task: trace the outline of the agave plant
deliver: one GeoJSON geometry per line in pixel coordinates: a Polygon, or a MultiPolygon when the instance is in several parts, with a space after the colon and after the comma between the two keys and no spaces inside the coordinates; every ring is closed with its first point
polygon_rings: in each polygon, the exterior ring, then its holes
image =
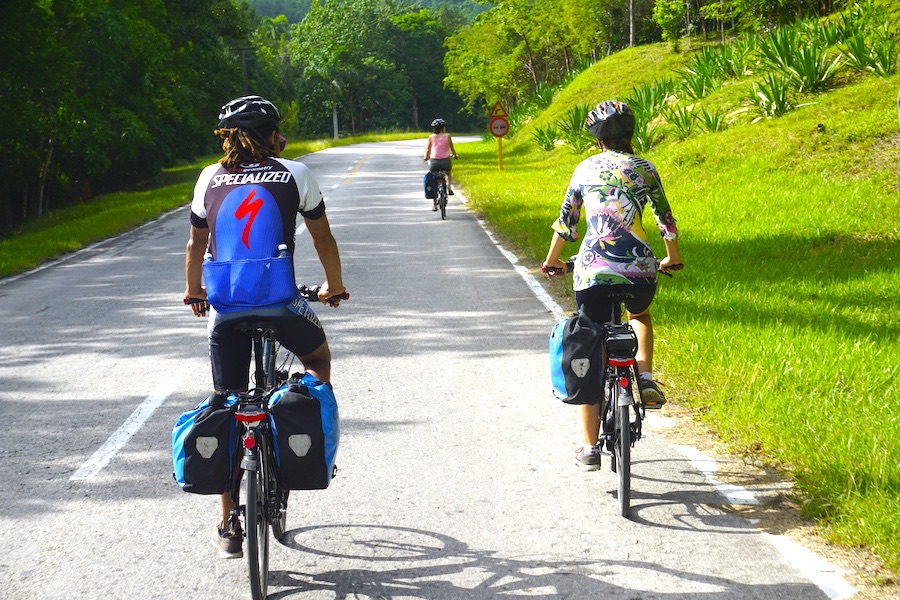
{"type": "Polygon", "coordinates": [[[659,113],[674,90],[674,83],[670,80],[656,81],[650,83],[641,85],[633,88],[630,96],[626,98],[626,102],[632,109],[635,113],[637,121],[643,119],[648,121],[653,119],[659,113]]]}
{"type": "Polygon", "coordinates": [[[542,127],[536,127],[532,133],[532,139],[539,148],[546,151],[552,150],[559,136],[558,130],[552,126],[546,126],[542,127]]]}
{"type": "Polygon", "coordinates": [[[877,75],[881,77],[887,77],[897,72],[900,59],[898,56],[896,40],[887,33],[872,43],[871,57],[872,61],[870,69],[877,75]]]}
{"type": "Polygon", "coordinates": [[[693,63],[684,69],[679,71],[682,79],[680,88],[690,97],[696,100],[702,99],[720,86],[720,80],[718,76],[719,70],[716,59],[704,60],[695,59],[693,63]]]}
{"type": "Polygon", "coordinates": [[[664,115],[677,139],[682,140],[690,136],[695,130],[697,126],[698,116],[696,110],[692,107],[676,107],[670,107],[664,110],[664,115]]]}
{"type": "Polygon", "coordinates": [[[721,131],[726,128],[725,115],[721,108],[717,108],[711,112],[705,109],[701,109],[697,114],[697,120],[702,129],[710,133],[721,131]]]}
{"type": "Polygon", "coordinates": [[[872,58],[870,54],[869,45],[863,33],[858,31],[853,35],[845,39],[842,46],[842,51],[849,67],[857,71],[864,71],[868,70],[872,62],[872,58]]]}
{"type": "Polygon", "coordinates": [[[799,47],[795,55],[792,64],[788,69],[789,79],[799,91],[816,92],[824,90],[828,85],[842,63],[842,56],[839,52],[833,60],[828,56],[825,48],[819,45],[810,44],[799,47]]]}
{"type": "Polygon", "coordinates": [[[559,131],[559,136],[565,141],[567,145],[574,153],[579,154],[583,153],[595,144],[595,140],[585,126],[585,121],[592,106],[585,104],[572,107],[555,124],[559,131]]]}
{"type": "Polygon", "coordinates": [[[632,147],[639,153],[644,153],[648,151],[662,139],[662,135],[657,126],[650,121],[637,118],[635,124],[635,129],[632,138],[632,147]]]}
{"type": "Polygon", "coordinates": [[[772,73],[767,73],[763,82],[752,84],[750,101],[765,117],[777,117],[787,112],[793,108],[789,98],[789,86],[785,79],[772,73]]]}

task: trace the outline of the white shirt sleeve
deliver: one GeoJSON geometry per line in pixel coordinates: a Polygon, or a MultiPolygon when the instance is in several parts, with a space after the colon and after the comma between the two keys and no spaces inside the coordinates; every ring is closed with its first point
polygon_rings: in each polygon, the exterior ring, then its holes
{"type": "Polygon", "coordinates": [[[308,168],[302,163],[292,160],[278,158],[277,160],[287,168],[291,173],[297,186],[300,198],[299,210],[307,212],[316,208],[324,199],[318,183],[308,168]]]}

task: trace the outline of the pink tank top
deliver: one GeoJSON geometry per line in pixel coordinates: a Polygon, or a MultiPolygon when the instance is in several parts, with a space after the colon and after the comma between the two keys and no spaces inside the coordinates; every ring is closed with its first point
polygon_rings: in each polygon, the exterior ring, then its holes
{"type": "Polygon", "coordinates": [[[451,154],[450,147],[450,136],[446,133],[441,134],[431,134],[431,153],[430,157],[433,159],[441,159],[450,158],[451,154]]]}

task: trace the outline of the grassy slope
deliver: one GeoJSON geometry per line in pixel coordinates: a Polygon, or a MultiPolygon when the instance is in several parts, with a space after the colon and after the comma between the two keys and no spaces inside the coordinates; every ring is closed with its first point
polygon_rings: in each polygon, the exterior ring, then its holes
{"type": "MultiPolygon", "coordinates": [[[[714,134],[696,134],[682,142],[664,141],[646,156],[658,166],[681,229],[681,246],[687,269],[673,280],[664,280],[654,310],[658,329],[658,372],[672,398],[695,407],[738,450],[757,454],[792,469],[809,511],[829,525],[837,540],[874,547],[893,569],[900,569],[900,428],[900,398],[896,382],[900,373],[900,326],[896,312],[900,278],[897,217],[900,213],[900,133],[895,105],[900,77],[847,80],[835,91],[804,99],[809,104],[779,119],[751,124],[748,114],[738,115],[732,127],[714,134]]],[[[495,142],[464,147],[455,173],[490,226],[536,268],[543,257],[568,179],[579,157],[562,147],[547,153],[530,143],[528,127],[504,144],[504,170],[498,171],[495,142]]],[[[574,81],[535,124],[551,123],[572,105],[628,95],[636,83],[674,77],[670,70],[684,58],[659,45],[626,51],[603,60],[574,81]]],[[[704,101],[704,105],[736,109],[750,82],[729,83],[704,101]]],[[[571,304],[571,292],[560,285],[554,290],[571,304]]]]}

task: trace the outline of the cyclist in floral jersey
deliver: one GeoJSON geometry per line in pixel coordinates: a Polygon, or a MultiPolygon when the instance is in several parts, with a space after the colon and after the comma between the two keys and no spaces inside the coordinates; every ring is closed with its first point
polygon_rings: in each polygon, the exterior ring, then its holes
{"type": "MultiPolygon", "coordinates": [[[[647,408],[659,408],[666,400],[652,377],[653,331],[649,308],[656,291],[657,263],[642,224],[643,208],[650,206],[664,241],[667,256],[658,263],[662,271],[682,269],[677,239],[677,228],[656,169],[651,162],[635,156],[631,147],[635,119],[631,110],[624,102],[604,101],[589,113],[586,125],[597,140],[602,151],[580,163],[575,169],[557,221],[553,225],[554,233],[544,266],[565,270],[565,265],[560,259],[565,243],[577,241],[577,228],[583,212],[586,216],[586,233],[575,261],[573,281],[577,304],[596,322],[608,321],[612,310],[609,294],[626,289],[633,297],[624,302],[630,322],[638,339],[637,363],[641,374],[639,385],[647,408]]],[[[588,469],[598,469],[599,404],[582,406],[585,445],[576,451],[576,462],[588,469]]]]}

